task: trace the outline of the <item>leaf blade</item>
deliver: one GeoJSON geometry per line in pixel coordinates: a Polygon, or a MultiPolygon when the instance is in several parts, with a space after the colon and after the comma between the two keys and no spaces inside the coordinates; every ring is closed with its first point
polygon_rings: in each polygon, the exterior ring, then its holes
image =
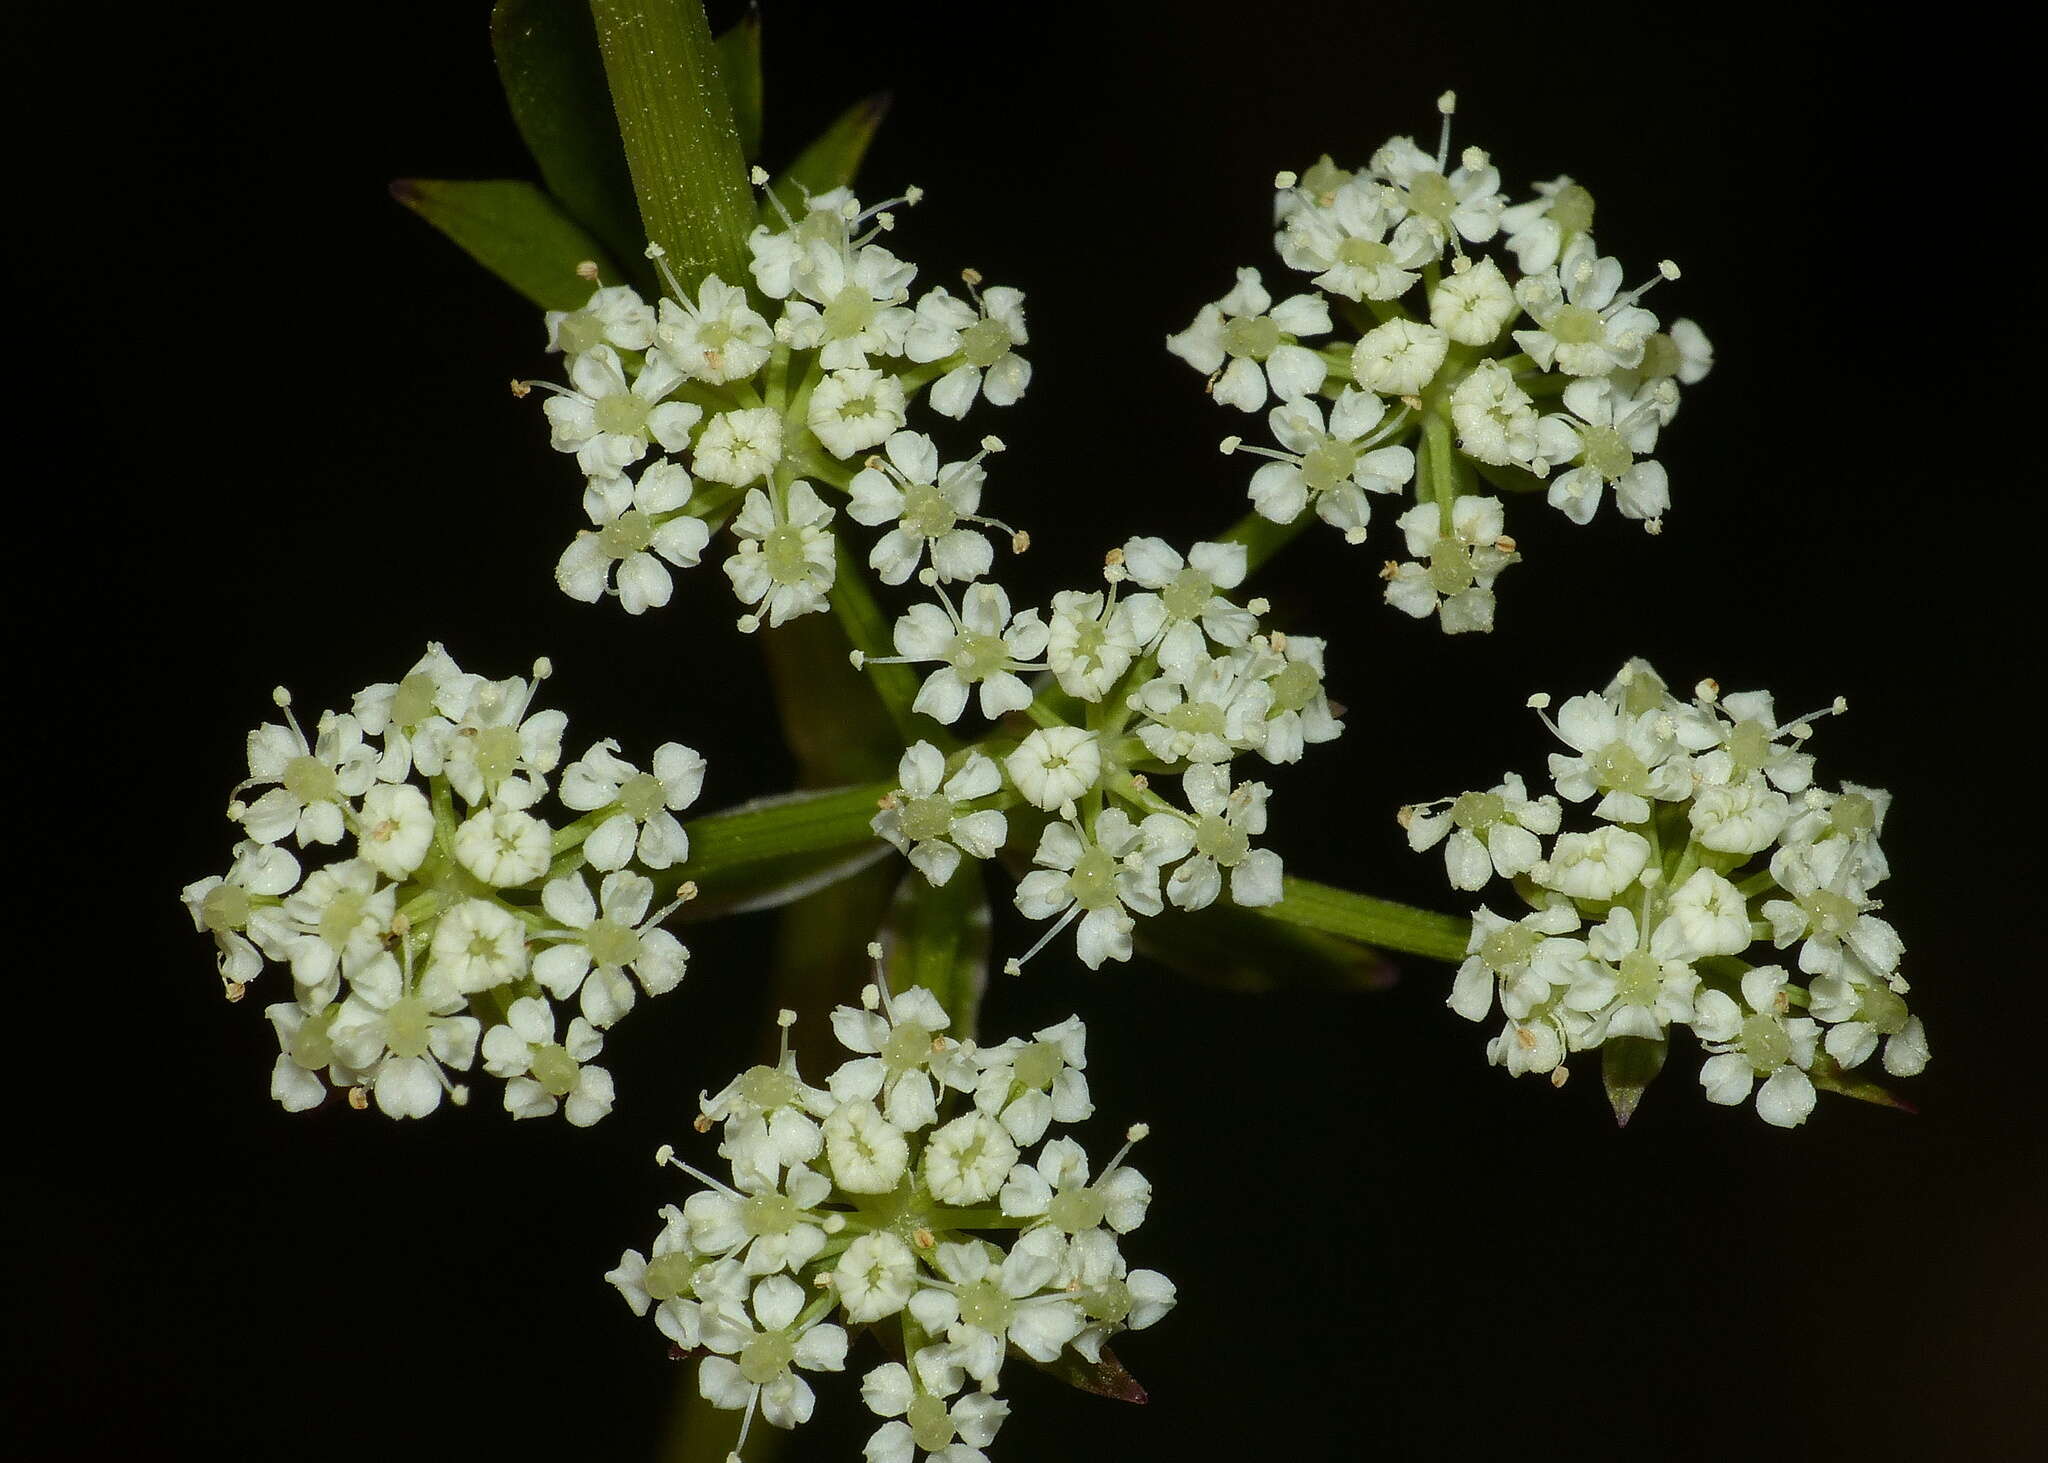
{"type": "Polygon", "coordinates": [[[587,260],[617,279],[617,268],[599,241],[567,215],[535,185],[519,180],[443,180],[397,179],[389,186],[393,198],[425,220],[531,302],[545,309],[575,310],[587,302],[591,286],[576,271],[587,260]]]}

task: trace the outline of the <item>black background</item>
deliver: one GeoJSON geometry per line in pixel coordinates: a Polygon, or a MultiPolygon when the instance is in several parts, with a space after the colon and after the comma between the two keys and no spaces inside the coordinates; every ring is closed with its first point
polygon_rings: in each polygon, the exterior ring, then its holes
{"type": "MultiPolygon", "coordinates": [[[[1502,579],[1499,634],[1450,640],[1377,602],[1388,525],[1361,551],[1312,531],[1262,585],[1290,629],[1326,635],[1347,736],[1274,774],[1274,840],[1297,872],[1449,908],[1438,859],[1408,856],[1390,817],[1397,804],[1542,769],[1547,740],[1523,698],[1597,687],[1628,654],[1649,655],[1676,685],[1771,686],[1787,708],[1851,699],[1815,736],[1823,776],[1893,787],[1888,898],[1935,1050],[1914,1117],[1831,1099],[1796,1133],[1705,1103],[1680,1056],[1627,1132],[1615,1131],[1590,1068],[1560,1094],[1485,1066],[1482,1031],[1445,1011],[1446,971],[1414,961],[1387,992],[1259,997],[1204,991],[1142,962],[1093,974],[1048,957],[988,1003],[995,1036],[1081,1011],[1090,1022],[1096,1148],[1142,1117],[1154,1216],[1126,1250],[1179,1280],[1181,1308],[1120,1348],[1153,1400],[1127,1408],[1017,1375],[997,1458],[1169,1456],[2023,1457],[2042,1443],[2044,1224],[2033,569],[2032,387],[1998,358],[2038,324],[2008,104],[1967,9],[1891,30],[1770,13],[1273,5],[1250,7],[768,7],[770,162],[862,93],[895,92],[867,189],[927,188],[894,242],[934,282],[967,265],[1028,290],[1035,381],[1023,406],[967,423],[1007,439],[988,502],[1039,540],[1004,577],[1025,600],[1086,579],[1100,549],[1138,531],[1185,543],[1237,517],[1249,465],[1213,451],[1242,422],[1158,346],[1248,263],[1270,271],[1269,177],[1327,150],[1355,165],[1392,132],[1434,133],[1436,93],[1459,89],[1458,142],[1488,146],[1513,192],[1567,170],[1596,193],[1599,239],[1640,277],[1667,254],[1686,267],[1651,303],[1704,324],[1719,360],[1664,441],[1675,506],[1661,540],[1606,515],[1582,531],[1532,502],[1510,517],[1528,560],[1502,579]]],[[[106,21],[47,8],[17,42],[31,102],[18,186],[41,225],[16,237],[27,381],[16,563],[35,693],[13,728],[35,830],[15,912],[14,1206],[37,1236],[14,1250],[6,1383],[38,1455],[209,1447],[218,1457],[656,1456],[680,1373],[598,1277],[681,1191],[648,1157],[763,1040],[770,916],[694,929],[691,978],[612,1036],[620,1110],[594,1131],[511,1122],[488,1101],[405,1126],[339,1107],[288,1117],[267,1100],[266,992],[228,1008],[174,895],[228,858],[221,804],[278,680],[310,711],[405,669],[429,636],[494,676],[551,654],[571,742],[688,740],[711,758],[707,808],[786,786],[759,669],[714,567],[684,578],[674,607],[639,619],[562,599],[549,570],[577,523],[575,471],[504,381],[546,371],[535,314],[384,195],[392,176],[523,176],[478,4],[106,21]],[[87,86],[77,59],[113,49],[87,86]]],[[[794,1457],[854,1457],[866,1429],[852,1378],[828,1380],[794,1457]]]]}

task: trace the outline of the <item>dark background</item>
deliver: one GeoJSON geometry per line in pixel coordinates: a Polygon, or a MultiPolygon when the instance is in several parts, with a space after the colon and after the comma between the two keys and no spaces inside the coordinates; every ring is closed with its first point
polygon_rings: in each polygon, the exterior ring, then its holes
{"type": "MultiPolygon", "coordinates": [[[[1327,150],[1355,166],[1392,132],[1433,135],[1437,92],[1460,90],[1456,140],[1489,147],[1513,193],[1567,170],[1596,193],[1599,239],[1640,277],[1667,254],[1687,271],[1651,303],[1704,324],[1719,360],[1664,441],[1676,505],[1659,540],[1607,514],[1583,531],[1531,502],[1510,518],[1528,560],[1502,579],[1499,634],[1449,639],[1378,604],[1387,524],[1362,551],[1311,531],[1262,585],[1290,629],[1327,635],[1347,736],[1274,773],[1275,842],[1297,872],[1453,909],[1437,859],[1408,856],[1390,817],[1397,804],[1542,770],[1548,740],[1522,700],[1599,686],[1628,654],[1649,655],[1676,685],[1771,686],[1789,709],[1851,699],[1815,736],[1822,775],[1894,788],[1887,897],[1935,1050],[1914,1117],[1831,1099],[1796,1133],[1705,1103],[1681,1055],[1627,1132],[1616,1132],[1589,1067],[1561,1094],[1486,1067],[1482,1032],[1444,1009],[1447,971],[1414,961],[1387,992],[1256,997],[1206,991],[1141,962],[1096,973],[1047,957],[988,1003],[997,1036],[1080,1010],[1090,1022],[1096,1149],[1141,1117],[1158,1201],[1127,1253],[1180,1282],[1181,1308],[1119,1349],[1153,1396],[1143,1410],[1065,1393],[1018,1368],[997,1458],[1179,1456],[2022,1457],[2041,1445],[2044,1305],[2037,728],[2029,407],[1998,358],[2039,321],[2009,234],[2019,142],[1967,8],[1906,32],[1769,14],[1275,5],[1160,8],[767,7],[771,163],[864,92],[895,92],[866,190],[928,189],[894,242],[934,282],[967,265],[1028,290],[1035,380],[1024,405],[969,421],[1008,440],[988,500],[1041,545],[1003,577],[1026,599],[1084,579],[1101,548],[1141,531],[1184,543],[1238,516],[1249,464],[1218,460],[1214,440],[1243,426],[1158,346],[1248,263],[1270,271],[1269,177],[1327,150]]],[[[785,786],[791,770],[761,731],[766,685],[715,567],[685,577],[670,611],[637,619],[562,599],[549,570],[577,523],[575,471],[504,381],[546,371],[536,315],[385,196],[392,176],[524,176],[477,3],[279,17],[255,7],[94,27],[49,8],[18,33],[32,135],[16,179],[48,230],[19,234],[27,456],[15,552],[33,695],[13,727],[37,829],[17,911],[14,1205],[37,1237],[14,1248],[5,1377],[32,1456],[209,1448],[216,1457],[655,1456],[680,1372],[599,1277],[683,1190],[648,1159],[763,1039],[770,916],[694,929],[691,979],[612,1035],[620,1110],[594,1131],[511,1122],[485,1100],[405,1126],[330,1105],[293,1118],[268,1101],[265,992],[226,1008],[175,891],[226,863],[241,741],[283,679],[309,712],[404,669],[430,635],[495,676],[550,653],[571,742],[688,740],[712,759],[707,808],[785,786]],[[75,58],[111,45],[112,60],[81,90],[75,58]]],[[[827,1380],[794,1457],[855,1457],[866,1427],[853,1378],[827,1380]]]]}

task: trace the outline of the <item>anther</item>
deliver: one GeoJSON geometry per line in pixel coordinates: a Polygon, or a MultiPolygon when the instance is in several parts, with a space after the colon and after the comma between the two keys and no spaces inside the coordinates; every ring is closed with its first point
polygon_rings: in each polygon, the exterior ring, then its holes
{"type": "Polygon", "coordinates": [[[575,274],[587,282],[595,283],[599,277],[599,267],[594,260],[584,259],[575,266],[575,274]]]}

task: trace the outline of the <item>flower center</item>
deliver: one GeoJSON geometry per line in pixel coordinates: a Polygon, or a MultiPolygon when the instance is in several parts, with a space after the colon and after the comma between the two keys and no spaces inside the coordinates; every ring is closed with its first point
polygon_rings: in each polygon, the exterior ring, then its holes
{"type": "Polygon", "coordinates": [[[1280,331],[1278,326],[1269,316],[1240,317],[1231,320],[1224,330],[1224,348],[1233,357],[1263,360],[1280,344],[1280,331]]]}
{"type": "Polygon", "coordinates": [[[1084,910],[1092,911],[1113,906],[1118,902],[1116,887],[1117,864],[1113,858],[1099,847],[1091,847],[1078,860],[1068,879],[1068,892],[1084,910]]]}
{"type": "Polygon", "coordinates": [[[1221,737],[1225,730],[1225,714],[1222,707],[1212,702],[1202,701],[1189,701],[1171,709],[1155,718],[1175,731],[1196,736],[1206,735],[1221,737]]]}
{"type": "Polygon", "coordinates": [[[1556,312],[1549,324],[1548,331],[1562,345],[1584,345],[1599,342],[1604,334],[1604,324],[1598,312],[1584,306],[1566,305],[1556,312]]]}
{"type": "Polygon", "coordinates": [[[1132,1310],[1132,1298],[1127,1284],[1120,1280],[1111,1280],[1100,1287],[1085,1293],[1080,1300],[1083,1313],[1093,1320],[1115,1324],[1123,1322],[1132,1310]]]}
{"type": "Polygon", "coordinates": [[[1007,327],[997,319],[983,318],[962,332],[962,348],[968,362],[976,367],[987,368],[1000,360],[1011,351],[1012,340],[1007,327]]]}
{"type": "Polygon", "coordinates": [[[1379,270],[1392,262],[1392,250],[1384,243],[1360,237],[1352,237],[1344,240],[1336,252],[1336,262],[1364,270],[1379,270]]]}
{"type": "Polygon", "coordinates": [[[620,786],[618,801],[623,810],[637,822],[644,822],[666,807],[666,791],[660,779],[652,773],[640,772],[620,786]]]}
{"type": "Polygon", "coordinates": [[[1008,648],[1001,637],[963,631],[955,637],[948,660],[963,680],[977,682],[1002,670],[1008,659],[1008,648]]]}
{"type": "Polygon", "coordinates": [[[1066,1234],[1073,1235],[1096,1227],[1102,1223],[1106,1213],[1106,1204],[1092,1187],[1082,1186],[1060,1191],[1049,1203],[1047,1213],[1049,1222],[1066,1234]]]}
{"type": "Polygon", "coordinates": [[[644,435],[650,404],[629,391],[600,398],[594,405],[593,416],[596,427],[600,433],[637,437],[644,435]]]}
{"type": "Polygon", "coordinates": [[[1215,591],[1208,575],[1191,565],[1184,568],[1162,592],[1162,599],[1170,615],[1179,620],[1192,620],[1202,613],[1215,591]]]}
{"type": "Polygon", "coordinates": [[[1650,791],[1650,779],[1648,771],[1641,759],[1626,742],[1617,740],[1604,747],[1590,762],[1596,785],[1604,789],[1621,791],[1641,795],[1650,791]]]}
{"type": "Polygon", "coordinates": [[[783,1194],[763,1194],[748,1197],[741,1206],[741,1223],[747,1234],[756,1237],[782,1235],[791,1230],[799,1221],[802,1211],[792,1198],[783,1194]]]}
{"type": "Polygon", "coordinates": [[[913,1442],[920,1451],[935,1453],[947,1448],[955,1439],[955,1429],[946,1402],[927,1393],[919,1393],[905,1412],[905,1420],[911,1431],[913,1442]]]}
{"type": "Polygon", "coordinates": [[[901,517],[902,524],[926,538],[937,538],[952,531],[957,525],[958,515],[935,484],[910,483],[904,489],[904,507],[901,517]]]}
{"type": "Polygon", "coordinates": [[[398,685],[394,693],[390,710],[390,718],[393,724],[400,726],[414,726],[432,714],[436,689],[433,679],[423,672],[415,672],[405,677],[398,685]]]}
{"type": "Polygon", "coordinates": [[[1764,766],[1770,758],[1771,746],[1769,729],[1757,720],[1751,719],[1737,724],[1729,735],[1727,743],[1728,751],[1738,770],[1745,772],[1757,770],[1764,766]]]}
{"type": "Polygon", "coordinates": [[[1846,934],[1856,923],[1860,912],[1856,903],[1845,896],[1828,890],[1819,890],[1799,902],[1807,913],[1812,927],[1819,933],[1838,938],[1846,934]]]}
{"type": "Polygon", "coordinates": [[[589,350],[604,342],[604,325],[588,311],[580,310],[568,313],[557,325],[557,339],[565,353],[573,355],[589,350]]]}
{"type": "Polygon", "coordinates": [[[1357,464],[1358,453],[1352,445],[1332,437],[1327,437],[1301,458],[1301,469],[1306,486],[1312,491],[1323,492],[1335,487],[1350,478],[1357,464]]]}
{"type": "Polygon", "coordinates": [[[901,806],[899,813],[899,826],[904,836],[914,842],[942,838],[950,831],[953,816],[951,800],[941,795],[910,799],[901,806]]]}
{"type": "Polygon", "coordinates": [[[795,1079],[780,1070],[763,1065],[757,1065],[743,1074],[738,1083],[738,1094],[747,1104],[764,1111],[771,1111],[791,1104],[797,1096],[795,1079]]]}
{"type": "Polygon", "coordinates": [[[1272,707],[1275,712],[1299,711],[1311,704],[1319,690],[1320,684],[1317,674],[1312,665],[1301,661],[1291,661],[1270,680],[1269,685],[1272,695],[1272,707]]]}
{"type": "Polygon", "coordinates": [[[1560,229],[1568,233],[1582,233],[1591,229],[1595,206],[1593,197],[1585,187],[1573,184],[1558,191],[1551,203],[1550,216],[1560,229]]]}
{"type": "Polygon", "coordinates": [[[1043,1041],[1035,1041],[1018,1055],[1012,1069],[1014,1080],[1029,1090],[1045,1091],[1050,1087],[1064,1066],[1064,1056],[1055,1044],[1043,1041]]]}
{"type": "Polygon", "coordinates": [[[649,1259],[641,1283],[652,1299],[660,1302],[688,1293],[692,1272],[691,1257],[689,1251],[674,1251],[649,1259]]]}
{"type": "Polygon", "coordinates": [[[1633,455],[1620,432],[1611,427],[1592,426],[1581,429],[1582,461],[1609,483],[1616,481],[1634,465],[1633,455]]]}
{"type": "Polygon", "coordinates": [[[637,959],[642,952],[642,939],[634,929],[605,918],[598,918],[584,932],[584,942],[594,962],[602,967],[622,967],[637,959]]]}
{"type": "Polygon", "coordinates": [[[1742,1051],[1756,1073],[1767,1074],[1776,1071],[1790,1057],[1790,1039],[1781,1022],[1771,1015],[1758,1014],[1745,1019],[1742,1028],[1742,1051]]]}
{"type": "Polygon", "coordinates": [[[493,787],[511,774],[519,763],[521,748],[518,733],[514,728],[500,726],[479,730],[474,737],[473,761],[477,772],[486,784],[493,787]]]}
{"type": "Polygon", "coordinates": [[[867,329],[873,320],[878,307],[869,292],[861,286],[850,284],[843,287],[823,311],[823,319],[827,334],[836,339],[845,339],[858,335],[867,329]]]}
{"type": "Polygon", "coordinates": [[[813,568],[807,556],[804,531],[795,524],[781,524],[769,530],[762,540],[762,552],[771,576],[778,584],[795,585],[804,583],[812,574],[813,568]]]}
{"type": "Polygon", "coordinates": [[[327,1010],[306,1019],[292,1038],[289,1051],[292,1061],[302,1068],[311,1071],[327,1067],[335,1059],[330,1033],[332,1021],[339,1010],[339,1006],[330,1006],[327,1010]]]}
{"type": "Polygon", "coordinates": [[[204,924],[209,931],[216,933],[238,930],[244,928],[253,904],[247,890],[237,885],[222,883],[207,893],[201,904],[201,913],[204,924]]]}
{"type": "Polygon", "coordinates": [[[1194,842],[1197,853],[1214,858],[1223,867],[1234,867],[1248,855],[1250,848],[1248,836],[1218,815],[1208,814],[1202,816],[1197,825],[1194,842]]]}
{"type": "Polygon", "coordinates": [[[315,756],[301,755],[293,758],[286,765],[281,784],[303,804],[312,804],[337,801],[340,796],[335,771],[315,756]]]}
{"type": "Polygon", "coordinates": [[[1513,924],[1495,931],[1482,941],[1479,953],[1484,964],[1492,971],[1503,974],[1519,969],[1526,964],[1543,938],[1540,933],[1524,925],[1513,924]]]}
{"type": "Polygon", "coordinates": [[[1505,799],[1494,793],[1466,792],[1453,803],[1451,814],[1454,824],[1461,829],[1477,831],[1486,829],[1501,821],[1506,815],[1505,799]]]}
{"type": "Polygon", "coordinates": [[[1441,538],[1430,548],[1428,576],[1432,587],[1439,595],[1450,596],[1473,586],[1475,579],[1468,554],[1462,545],[1449,538],[1441,538]]]}
{"type": "Polygon", "coordinates": [[[783,1332],[776,1331],[756,1335],[742,1347],[739,1358],[739,1369],[746,1380],[756,1386],[765,1386],[775,1381],[786,1372],[794,1356],[795,1341],[783,1332]]]}
{"type": "Polygon", "coordinates": [[[1646,1007],[1654,1005],[1661,995],[1662,985],[1662,963],[1647,951],[1635,950],[1624,956],[1618,968],[1618,989],[1621,1000],[1627,1004],[1646,1007]]]}
{"type": "Polygon", "coordinates": [[[653,537],[654,526],[649,516],[639,509],[628,509],[599,531],[599,542],[608,556],[615,559],[622,559],[647,549],[653,537]]]}
{"type": "Polygon", "coordinates": [[[424,1000],[418,996],[406,996],[393,1003],[386,1014],[386,1044],[393,1055],[403,1059],[417,1058],[427,1052],[432,1018],[424,1000]]]}
{"type": "Polygon", "coordinates": [[[345,888],[337,892],[321,913],[318,928],[320,939],[336,952],[343,950],[363,920],[369,899],[361,891],[345,888]]]}
{"type": "Polygon", "coordinates": [[[891,1073],[899,1074],[919,1068],[932,1052],[932,1031],[913,1024],[895,1028],[883,1044],[880,1056],[891,1073]]]}
{"type": "Polygon", "coordinates": [[[557,1098],[565,1097],[577,1088],[580,1075],[579,1065],[560,1044],[550,1043],[534,1049],[529,1068],[532,1076],[548,1093],[557,1098]]]}
{"type": "Polygon", "coordinates": [[[984,1278],[959,1287],[957,1297],[961,1318],[968,1326],[996,1335],[1005,1334],[1015,1311],[1014,1302],[1006,1295],[994,1279],[984,1278]]]}

